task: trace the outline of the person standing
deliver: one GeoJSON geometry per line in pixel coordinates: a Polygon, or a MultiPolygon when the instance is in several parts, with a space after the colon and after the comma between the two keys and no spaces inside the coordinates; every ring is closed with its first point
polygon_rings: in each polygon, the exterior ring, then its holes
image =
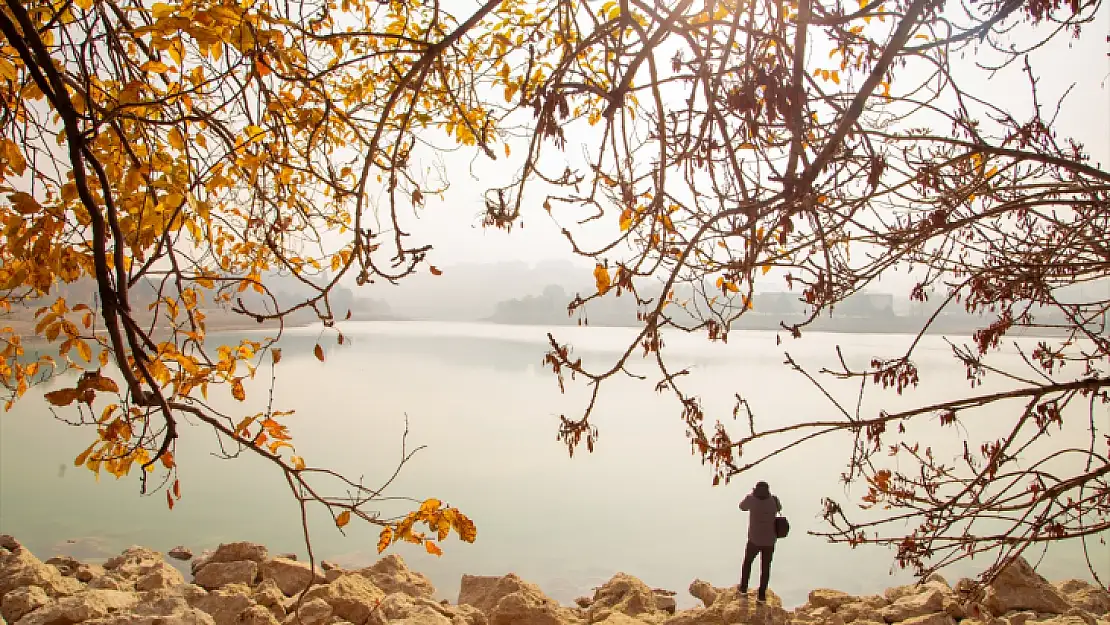
{"type": "Polygon", "coordinates": [[[741,594],[747,594],[752,566],[757,555],[760,555],[761,565],[760,583],[758,590],[758,601],[765,601],[770,578],[770,570],[777,536],[775,526],[775,519],[782,506],[778,498],[772,495],[767,482],[759,481],[752,492],[741,501],[739,509],[749,512],[748,539],[743,563],[740,590],[741,594]]]}

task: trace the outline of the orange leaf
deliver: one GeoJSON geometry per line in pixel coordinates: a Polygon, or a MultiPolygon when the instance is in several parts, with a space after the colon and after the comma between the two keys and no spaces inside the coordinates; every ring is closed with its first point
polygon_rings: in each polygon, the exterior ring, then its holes
{"type": "Polygon", "coordinates": [[[436,276],[440,276],[443,272],[435,266],[429,266],[430,271],[432,275],[436,276]]]}
{"type": "Polygon", "coordinates": [[[168,490],[166,493],[166,497],[169,509],[172,510],[174,506],[174,501],[172,496],[170,492],[168,490]]]}
{"type": "Polygon", "coordinates": [[[173,493],[176,498],[179,499],[181,498],[179,480],[175,479],[173,486],[173,493]]]}
{"type": "Polygon", "coordinates": [[[322,362],[324,361],[324,353],[322,347],[318,344],[316,344],[314,350],[314,354],[317,359],[322,362]]]}
{"type": "Polygon", "coordinates": [[[600,264],[596,264],[594,274],[597,289],[599,294],[605,294],[609,289],[611,284],[610,277],[606,268],[600,264]]]}
{"type": "Polygon", "coordinates": [[[391,527],[384,527],[381,531],[377,547],[378,549],[378,553],[382,553],[391,543],[393,538],[393,531],[391,527]]]}
{"type": "Polygon", "coordinates": [[[340,513],[336,519],[336,523],[337,527],[341,528],[348,524],[350,520],[351,515],[349,510],[345,510],[340,513]]]}
{"type": "Polygon", "coordinates": [[[76,389],[71,388],[67,388],[45,393],[44,398],[51,404],[57,406],[67,406],[77,399],[78,393],[76,389]]]}
{"type": "Polygon", "coordinates": [[[272,357],[272,361],[275,365],[280,362],[281,358],[281,348],[275,348],[271,350],[272,357]]]}
{"type": "Polygon", "coordinates": [[[237,378],[232,381],[232,393],[233,397],[239,401],[245,401],[245,391],[241,379],[237,378]]]}
{"type": "Polygon", "coordinates": [[[297,470],[303,470],[305,467],[305,463],[303,459],[299,456],[294,455],[290,459],[292,466],[297,470]]]}
{"type": "Polygon", "coordinates": [[[162,463],[165,468],[169,469],[173,468],[174,464],[174,458],[172,452],[166,451],[160,458],[162,463]]]}
{"type": "Polygon", "coordinates": [[[434,555],[438,556],[442,556],[442,551],[437,544],[427,539],[424,543],[427,552],[434,555]]]}

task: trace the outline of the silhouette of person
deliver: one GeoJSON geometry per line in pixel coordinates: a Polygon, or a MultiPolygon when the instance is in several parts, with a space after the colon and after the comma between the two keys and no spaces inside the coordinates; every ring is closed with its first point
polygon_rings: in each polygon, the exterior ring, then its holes
{"type": "Polygon", "coordinates": [[[761,565],[760,583],[758,590],[758,601],[765,601],[770,578],[770,570],[776,541],[775,520],[777,514],[782,508],[779,499],[771,494],[769,484],[760,480],[752,491],[740,502],[739,509],[749,512],[748,539],[743,563],[740,590],[741,594],[747,594],[752,566],[757,555],[760,555],[761,565]]]}

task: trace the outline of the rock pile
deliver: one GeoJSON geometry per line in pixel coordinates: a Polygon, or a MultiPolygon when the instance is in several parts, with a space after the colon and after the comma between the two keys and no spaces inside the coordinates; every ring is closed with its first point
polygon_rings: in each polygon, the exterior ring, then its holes
{"type": "Polygon", "coordinates": [[[695,579],[688,591],[704,605],[677,612],[673,592],[651,588],[637,578],[620,573],[569,608],[546,596],[539,587],[512,574],[501,576],[463,576],[457,604],[434,600],[435,589],[426,577],[407,568],[400,556],[391,555],[364,569],[346,570],[328,563],[317,570],[287,554],[272,557],[264,546],[246,542],[228,543],[193,560],[191,584],[157,552],[134,546],[98,566],[62,556],[42,562],[10,536],[0,536],[0,625],[360,625],[726,625],[734,623],[764,625],[1110,625],[1110,594],[1079,579],[1050,584],[1021,559],[1005,570],[991,586],[973,596],[966,580],[953,587],[936,574],[923,584],[890,588],[880,595],[856,596],[829,589],[812,590],[805,605],[789,611],[772,591],[765,604],[739,594],[735,587],[719,588],[695,579]]]}

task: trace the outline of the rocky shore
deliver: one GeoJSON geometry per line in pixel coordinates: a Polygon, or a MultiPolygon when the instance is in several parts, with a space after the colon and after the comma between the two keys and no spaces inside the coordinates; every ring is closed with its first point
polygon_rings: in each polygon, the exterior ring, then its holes
{"type": "MultiPolygon", "coordinates": [[[[704,606],[677,611],[673,592],[651,588],[635,577],[620,573],[572,606],[559,605],[536,586],[510,573],[502,577],[463,575],[457,603],[434,600],[435,589],[424,575],[409,570],[399,555],[389,555],[368,568],[348,571],[325,562],[316,570],[290,556],[271,556],[265,546],[247,542],[229,543],[191,560],[191,582],[157,552],[134,546],[100,565],[60,556],[43,562],[10,536],[0,536],[0,625],[354,625],[724,625],[736,623],[772,625],[1110,625],[1110,594],[1079,579],[1049,583],[1021,559],[1004,571],[993,584],[977,591],[964,579],[951,586],[936,574],[921,585],[893,587],[878,595],[854,596],[832,589],[813,589],[806,604],[787,610],[773,591],[765,604],[739,594],[735,587],[718,588],[696,579],[688,589],[704,606]]],[[[192,559],[187,550],[173,551],[174,558],[192,559]]]]}

